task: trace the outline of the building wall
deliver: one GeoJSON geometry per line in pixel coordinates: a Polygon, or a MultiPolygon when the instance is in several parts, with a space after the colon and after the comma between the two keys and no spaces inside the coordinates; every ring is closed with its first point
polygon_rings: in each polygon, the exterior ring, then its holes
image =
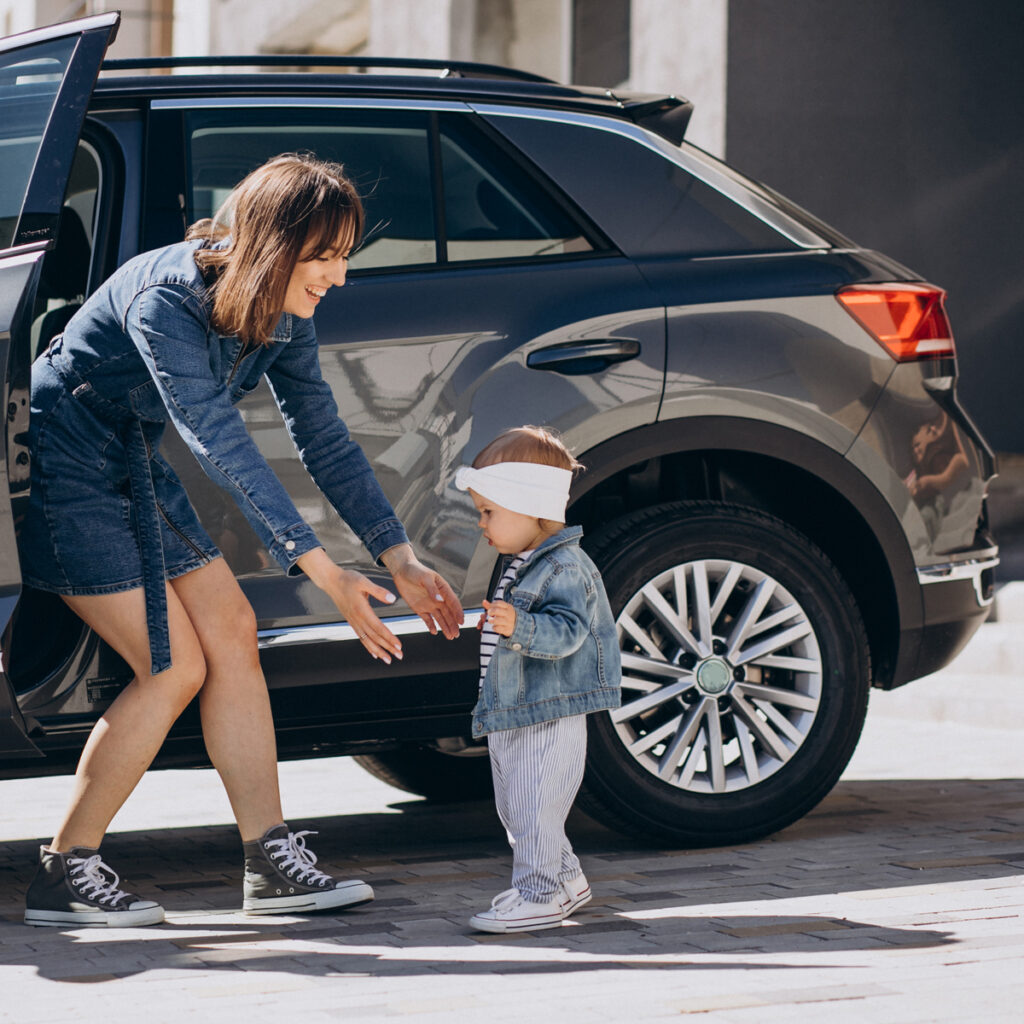
{"type": "Polygon", "coordinates": [[[694,102],[694,111],[687,133],[687,139],[718,156],[725,156],[726,134],[727,57],[729,0],[632,0],[630,77],[627,86],[639,91],[676,93],[694,102]]]}
{"type": "Polygon", "coordinates": [[[108,54],[114,58],[140,57],[169,51],[171,34],[172,0],[81,0],[77,3],[72,0],[0,0],[0,36],[12,34],[91,15],[116,10],[121,12],[121,21],[117,37],[108,54]]]}
{"type": "Polygon", "coordinates": [[[970,5],[954,0],[730,0],[726,149],[731,163],[785,193],[862,244],[882,250],[949,291],[948,306],[958,347],[961,397],[997,451],[1024,452],[1024,417],[1020,412],[1019,382],[1024,373],[1024,291],[1018,269],[1024,265],[1024,209],[1020,197],[1024,151],[1024,64],[1018,51],[1024,35],[1024,5],[1017,0],[988,0],[970,5]]]}

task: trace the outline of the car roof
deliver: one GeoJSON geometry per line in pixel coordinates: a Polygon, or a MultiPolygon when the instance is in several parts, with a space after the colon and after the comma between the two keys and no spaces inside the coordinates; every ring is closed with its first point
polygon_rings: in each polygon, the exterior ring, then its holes
{"type": "Polygon", "coordinates": [[[94,101],[200,97],[321,96],[327,93],[337,97],[502,102],[547,109],[576,111],[616,117],[644,126],[676,144],[682,141],[693,107],[688,100],[668,94],[644,94],[604,88],[561,84],[531,73],[493,65],[469,62],[344,56],[276,55],[158,58],[104,61],[94,92],[94,101]],[[437,76],[408,73],[436,70],[437,76]],[[351,68],[366,68],[368,73],[353,72],[351,68]],[[141,74],[150,71],[166,73],[141,74]]]}

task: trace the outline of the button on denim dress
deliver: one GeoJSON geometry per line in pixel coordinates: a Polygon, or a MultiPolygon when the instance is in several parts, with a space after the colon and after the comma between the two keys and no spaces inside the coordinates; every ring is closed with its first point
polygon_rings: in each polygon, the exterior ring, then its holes
{"type": "Polygon", "coordinates": [[[288,574],[300,573],[295,560],[320,544],[249,435],[235,404],[266,376],[295,446],[313,480],[374,557],[408,539],[358,445],[351,438],[321,373],[313,322],[283,313],[267,346],[246,347],[238,337],[221,335],[210,326],[212,300],[193,254],[206,243],[191,240],[141,255],[126,263],[91,296],[33,367],[30,442],[32,457],[30,506],[18,537],[23,582],[38,589],[68,595],[104,594],[144,587],[153,674],[171,666],[164,582],[206,564],[220,554],[199,521],[180,481],[157,449],[169,419],[208,475],[232,496],[268,550],[288,574]]]}

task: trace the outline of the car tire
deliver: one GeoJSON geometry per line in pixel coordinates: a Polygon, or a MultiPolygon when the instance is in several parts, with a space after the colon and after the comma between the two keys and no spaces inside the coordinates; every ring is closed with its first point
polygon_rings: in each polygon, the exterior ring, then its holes
{"type": "Polygon", "coordinates": [[[352,759],[372,775],[395,788],[439,802],[452,802],[490,798],[493,794],[490,760],[487,756],[451,754],[417,744],[408,744],[396,749],[371,755],[357,755],[352,759]]]}
{"type": "Polygon", "coordinates": [[[830,791],[852,756],[864,722],[870,683],[870,656],[862,618],[850,590],[827,556],[809,539],[779,519],[754,509],[717,502],[678,502],[645,509],[619,519],[588,539],[586,547],[602,571],[616,622],[623,662],[623,708],[590,716],[586,776],[579,806],[604,824],[622,831],[688,846],[722,845],[751,840],[777,831],[807,813],[830,791]]]}

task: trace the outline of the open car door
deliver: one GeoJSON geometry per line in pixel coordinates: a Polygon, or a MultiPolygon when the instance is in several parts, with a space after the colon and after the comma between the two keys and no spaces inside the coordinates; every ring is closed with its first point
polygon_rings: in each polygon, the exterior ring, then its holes
{"type": "MultiPolygon", "coordinates": [[[[28,496],[30,454],[27,448],[31,352],[30,333],[34,302],[43,256],[54,245],[65,191],[85,114],[104,55],[117,30],[119,15],[114,12],[0,39],[0,365],[4,371],[5,442],[0,451],[0,500],[0,634],[7,629],[20,595],[21,579],[14,526],[28,496]]],[[[38,756],[16,702],[6,668],[0,660],[0,756],[38,756]]]]}

